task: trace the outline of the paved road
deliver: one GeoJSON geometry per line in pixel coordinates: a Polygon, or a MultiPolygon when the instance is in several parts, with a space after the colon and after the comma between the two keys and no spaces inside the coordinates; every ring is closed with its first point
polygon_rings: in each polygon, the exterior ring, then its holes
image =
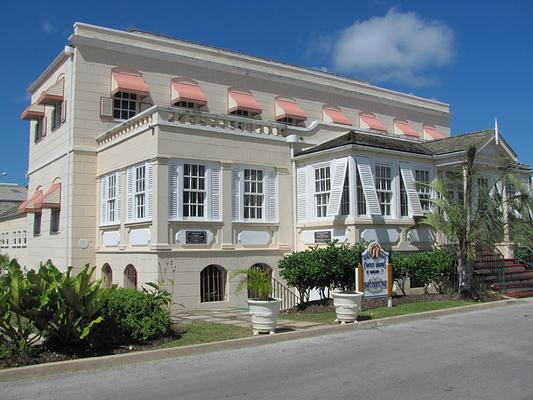
{"type": "Polygon", "coordinates": [[[471,399],[496,400],[533,399],[533,302],[490,310],[436,318],[375,329],[350,332],[239,350],[224,351],[201,355],[112,368],[41,379],[0,384],[0,399],[126,399],[130,400],[193,399],[256,399],[297,400],[370,399],[375,400],[402,399],[471,399]]]}

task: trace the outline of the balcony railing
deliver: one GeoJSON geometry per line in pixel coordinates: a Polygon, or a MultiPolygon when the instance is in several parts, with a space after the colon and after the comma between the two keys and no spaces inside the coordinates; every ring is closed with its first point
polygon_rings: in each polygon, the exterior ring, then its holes
{"type": "Polygon", "coordinates": [[[215,114],[166,106],[152,106],[152,107],[110,129],[97,137],[98,146],[104,146],[115,141],[157,124],[196,128],[217,130],[222,131],[283,137],[286,129],[286,125],[274,122],[253,119],[221,114],[215,114]]]}

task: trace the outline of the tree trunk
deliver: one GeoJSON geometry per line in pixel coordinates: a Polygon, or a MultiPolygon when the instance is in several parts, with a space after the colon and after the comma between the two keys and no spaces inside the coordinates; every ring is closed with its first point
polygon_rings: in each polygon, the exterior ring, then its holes
{"type": "Polygon", "coordinates": [[[459,255],[458,260],[457,270],[459,278],[459,289],[460,293],[466,295],[470,295],[472,291],[473,269],[473,264],[467,260],[466,256],[462,255],[459,255]]]}

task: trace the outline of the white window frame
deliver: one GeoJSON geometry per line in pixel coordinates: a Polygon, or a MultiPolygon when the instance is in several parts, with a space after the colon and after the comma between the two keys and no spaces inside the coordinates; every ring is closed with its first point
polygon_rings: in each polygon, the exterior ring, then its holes
{"type": "Polygon", "coordinates": [[[327,210],[331,193],[332,178],[331,174],[332,167],[330,162],[313,165],[311,169],[312,174],[313,194],[313,213],[316,219],[322,219],[327,217],[327,210]],[[321,170],[324,170],[323,178],[320,174],[321,170]],[[317,171],[319,174],[319,179],[317,182],[317,171]],[[317,192],[317,183],[320,187],[317,192]],[[319,207],[323,210],[319,212],[319,207]],[[320,182],[324,182],[323,186],[320,182]],[[325,199],[325,203],[321,201],[325,199]]]}
{"type": "Polygon", "coordinates": [[[399,186],[396,181],[398,174],[394,172],[395,170],[395,165],[392,163],[379,161],[375,161],[373,165],[374,178],[376,191],[381,211],[383,217],[388,218],[394,218],[396,215],[396,208],[395,203],[399,196],[396,196],[395,193],[399,193],[399,186]],[[378,179],[390,179],[390,189],[383,189],[378,187],[378,179]],[[390,172],[390,177],[379,178],[377,172],[379,168],[388,168],[390,172]],[[380,192],[386,194],[391,193],[390,202],[386,203],[382,202],[380,196],[380,192]],[[385,212],[387,203],[389,206],[390,211],[387,215],[385,212]]]}
{"type": "Polygon", "coordinates": [[[141,164],[134,167],[133,181],[133,216],[134,220],[138,221],[147,219],[147,167],[145,164],[141,164]]]}
{"type": "Polygon", "coordinates": [[[264,169],[251,167],[243,167],[242,172],[243,187],[242,190],[242,215],[244,221],[265,221],[265,207],[266,177],[264,169]],[[250,216],[252,209],[256,214],[255,218],[250,216]],[[257,211],[260,211],[261,216],[257,218],[257,211]],[[261,179],[256,178],[259,172],[261,175],[261,179]],[[255,179],[251,179],[254,172],[256,176],[255,179]],[[247,180],[247,171],[251,172],[247,180]],[[259,199],[261,203],[259,207],[257,204],[259,199]],[[253,205],[251,199],[256,199],[253,205]],[[245,215],[248,208],[248,216],[245,215]],[[247,205],[247,197],[249,201],[247,205]],[[255,185],[255,190],[252,189],[255,185]],[[248,189],[246,188],[248,183],[248,189]],[[262,189],[259,191],[259,187],[262,189]]]}
{"type": "Polygon", "coordinates": [[[148,222],[152,220],[153,186],[153,169],[154,167],[150,161],[144,162],[128,167],[126,173],[126,223],[144,222],[148,222]],[[144,185],[141,185],[138,181],[138,176],[137,171],[144,169],[144,185]],[[140,204],[140,199],[144,198],[144,201],[142,205],[144,210],[144,215],[140,218],[138,212],[140,204]]]}
{"type": "Polygon", "coordinates": [[[232,168],[232,181],[231,185],[232,195],[232,222],[243,222],[252,224],[257,223],[278,223],[278,186],[277,172],[275,168],[262,166],[252,165],[234,165],[232,168]],[[261,214],[261,218],[245,218],[245,201],[246,195],[262,196],[261,214]],[[245,170],[261,171],[262,175],[262,193],[258,193],[246,192],[245,177],[245,170]]]}
{"type": "Polygon", "coordinates": [[[425,214],[429,212],[431,208],[431,204],[432,192],[431,188],[426,185],[432,182],[432,172],[429,168],[421,166],[414,166],[413,170],[417,192],[419,197],[423,213],[425,214]],[[421,173],[427,174],[427,182],[422,182],[425,184],[419,184],[423,180],[419,179],[421,173]]]}
{"type": "Polygon", "coordinates": [[[180,189],[181,195],[181,202],[180,207],[183,220],[207,220],[207,214],[208,193],[207,182],[207,164],[200,162],[191,162],[187,161],[182,164],[181,185],[180,189]],[[187,192],[189,196],[188,209],[188,216],[185,216],[185,195],[187,192]],[[192,195],[196,195],[196,202],[189,201],[192,195]],[[203,194],[203,201],[199,203],[198,197],[203,194]],[[191,210],[196,209],[196,215],[191,215],[191,210]],[[200,206],[203,212],[202,216],[199,215],[200,206]],[[196,167],[196,174],[193,175],[193,167],[196,167]],[[196,182],[196,187],[191,186],[192,182],[196,182]],[[203,169],[203,176],[200,175],[200,170],[203,169]],[[203,189],[200,188],[200,183],[203,183],[203,189]],[[189,183],[186,189],[186,181],[190,182],[189,183]],[[187,175],[187,165],[189,170],[187,175]]]}
{"type": "Polygon", "coordinates": [[[121,223],[121,201],[122,203],[121,194],[121,171],[118,171],[102,176],[101,181],[101,185],[105,185],[105,191],[101,191],[101,207],[105,206],[105,216],[104,218],[101,212],[100,219],[100,225],[115,225],[121,223]],[[110,218],[110,206],[112,203],[114,207],[114,218],[110,218]]]}

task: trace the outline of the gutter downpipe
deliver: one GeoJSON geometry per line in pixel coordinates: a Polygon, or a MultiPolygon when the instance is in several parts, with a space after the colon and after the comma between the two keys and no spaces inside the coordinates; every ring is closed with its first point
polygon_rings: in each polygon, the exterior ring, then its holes
{"type": "Polygon", "coordinates": [[[289,143],[290,149],[291,165],[292,173],[292,183],[293,201],[292,205],[293,223],[293,239],[292,244],[293,248],[292,250],[293,252],[297,251],[297,186],[296,167],[296,163],[294,157],[294,146],[298,139],[296,135],[292,134],[292,135],[287,136],[287,143],[289,143]]]}
{"type": "Polygon", "coordinates": [[[70,213],[70,206],[69,202],[71,193],[70,179],[71,169],[71,161],[70,157],[73,155],[72,150],[72,144],[74,120],[73,116],[74,104],[74,63],[75,51],[74,47],[69,46],[65,46],[64,52],[70,59],[70,78],[69,111],[69,123],[67,147],[67,183],[66,181],[67,194],[66,231],[65,235],[66,245],[66,252],[65,267],[68,268],[70,251],[69,235],[70,233],[69,221],[70,213]]]}

